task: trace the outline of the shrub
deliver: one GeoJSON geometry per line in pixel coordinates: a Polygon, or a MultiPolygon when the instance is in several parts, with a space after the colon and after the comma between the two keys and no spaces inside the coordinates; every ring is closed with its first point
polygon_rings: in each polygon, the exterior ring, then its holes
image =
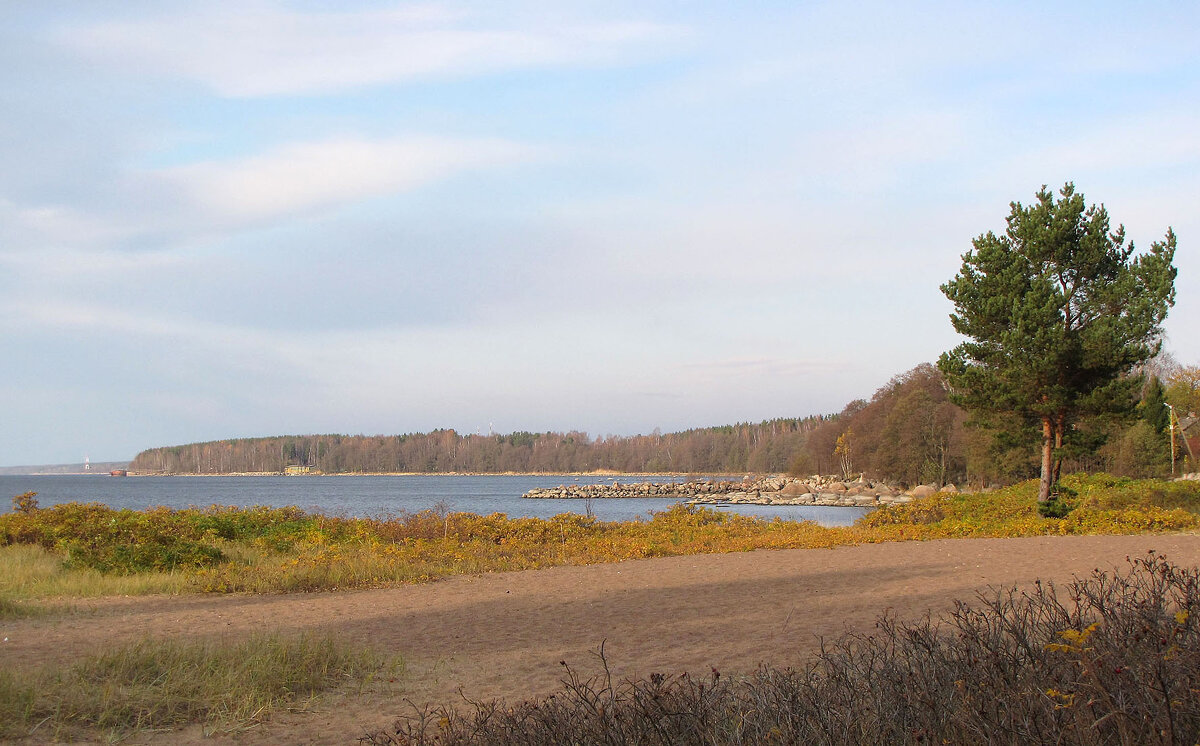
{"type": "MultiPolygon", "coordinates": [[[[853,543],[971,537],[1005,537],[1194,530],[1200,527],[1200,482],[1131,481],[1104,475],[1068,475],[1062,479],[1061,517],[1046,517],[1038,512],[1036,480],[980,494],[940,494],[872,511],[852,527],[827,528],[806,522],[757,519],[681,503],[653,513],[649,520],[606,522],[572,512],[542,519],[449,512],[445,507],[418,513],[357,519],[308,513],[294,507],[116,510],[100,504],[66,504],[0,515],[0,545],[38,545],[65,562],[70,572],[99,571],[106,582],[117,576],[153,578],[161,591],[178,591],[182,585],[198,591],[296,591],[377,586],[421,581],[458,574],[715,552],[831,547],[853,543]]],[[[15,596],[32,597],[26,588],[8,584],[15,596]]]]}
{"type": "Polygon", "coordinates": [[[29,491],[20,495],[14,496],[12,500],[13,510],[19,513],[32,513],[40,508],[36,499],[37,492],[29,491]]]}
{"type": "Polygon", "coordinates": [[[585,681],[568,667],[562,690],[547,698],[510,705],[499,701],[471,702],[468,709],[446,706],[422,709],[398,721],[391,730],[366,736],[371,744],[662,744],[685,743],[726,744],[1060,743],[1069,744],[1195,743],[1200,735],[1200,586],[1200,570],[1179,568],[1154,554],[1132,561],[1126,573],[1099,572],[1069,585],[1061,598],[1053,586],[1037,583],[1029,593],[1010,590],[980,597],[977,605],[960,602],[947,617],[908,624],[886,616],[879,619],[873,634],[851,634],[824,646],[814,662],[803,670],[762,668],[752,675],[731,680],[715,671],[704,677],[660,675],[615,684],[608,675],[585,681]]]}

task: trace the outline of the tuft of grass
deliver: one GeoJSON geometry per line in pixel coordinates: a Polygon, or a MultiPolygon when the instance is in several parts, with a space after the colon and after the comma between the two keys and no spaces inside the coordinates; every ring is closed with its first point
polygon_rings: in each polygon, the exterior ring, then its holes
{"type": "Polygon", "coordinates": [[[824,645],[814,662],[802,670],[764,667],[751,676],[729,679],[714,671],[708,676],[652,674],[649,678],[616,683],[606,674],[586,681],[568,667],[562,689],[547,698],[515,704],[493,701],[426,708],[398,721],[392,729],[362,738],[371,744],[466,746],[555,746],[559,744],[869,744],[974,743],[1145,744],[1196,743],[1200,736],[1200,616],[1200,569],[1176,567],[1154,553],[1133,561],[1125,574],[1100,572],[1070,584],[1060,596],[1051,585],[1036,584],[1029,593],[1013,589],[980,596],[977,604],[962,602],[946,617],[906,624],[884,615],[871,634],[851,634],[824,645]]]}
{"type": "Polygon", "coordinates": [[[64,610],[70,607],[64,607],[56,605],[48,605],[26,601],[18,601],[4,595],[0,595],[0,621],[38,617],[64,610]]]}
{"type": "Polygon", "coordinates": [[[53,734],[55,738],[70,738],[99,731],[117,736],[139,731],[177,727],[193,723],[222,724],[232,727],[263,720],[279,707],[306,707],[320,692],[364,685],[376,675],[397,670],[400,659],[384,657],[371,650],[349,648],[329,636],[302,635],[289,638],[270,633],[235,642],[146,639],[93,656],[65,668],[35,671],[0,671],[0,737],[24,737],[35,731],[53,734]]]}

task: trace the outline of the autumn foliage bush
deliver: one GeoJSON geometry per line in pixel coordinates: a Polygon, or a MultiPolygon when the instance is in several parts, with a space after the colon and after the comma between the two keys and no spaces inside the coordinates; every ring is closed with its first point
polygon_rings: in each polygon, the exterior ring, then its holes
{"type": "Polygon", "coordinates": [[[1045,518],[1037,510],[1035,481],[983,494],[940,494],[872,511],[850,527],[822,527],[810,522],[764,520],[679,503],[640,521],[606,522],[572,512],[543,519],[432,511],[363,518],[328,516],[289,507],[118,510],[96,503],[69,503],[41,509],[31,493],[17,497],[14,511],[0,516],[0,545],[36,545],[60,558],[67,568],[89,569],[109,576],[164,572],[182,575],[192,590],[273,592],[365,587],[422,581],[450,575],[690,554],[789,548],[828,548],[846,544],[901,540],[1077,534],[1116,534],[1200,529],[1200,482],[1130,481],[1105,475],[1073,475],[1062,480],[1069,491],[1070,512],[1063,518],[1045,518]]]}

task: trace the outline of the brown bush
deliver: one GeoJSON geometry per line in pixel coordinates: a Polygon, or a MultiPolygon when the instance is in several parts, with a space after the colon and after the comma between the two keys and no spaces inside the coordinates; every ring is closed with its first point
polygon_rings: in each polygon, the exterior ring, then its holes
{"type": "Polygon", "coordinates": [[[1132,561],[1126,573],[1096,572],[1067,586],[1062,599],[1053,586],[1038,583],[1028,593],[1013,589],[980,596],[976,605],[961,602],[943,619],[904,624],[885,615],[871,634],[849,635],[830,643],[806,670],[762,668],[752,675],[731,680],[714,671],[705,677],[660,675],[614,684],[609,675],[585,681],[569,668],[561,691],[547,698],[510,705],[497,701],[472,703],[466,710],[446,706],[424,709],[398,721],[392,730],[363,737],[370,744],[791,744],[996,743],[1128,744],[1195,743],[1200,735],[1200,570],[1176,567],[1154,553],[1132,561]]]}

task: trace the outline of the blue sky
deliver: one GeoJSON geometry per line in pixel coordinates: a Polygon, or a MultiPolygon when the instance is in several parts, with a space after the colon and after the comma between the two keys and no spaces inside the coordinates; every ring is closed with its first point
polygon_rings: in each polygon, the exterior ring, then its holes
{"type": "Polygon", "coordinates": [[[238,1],[187,4],[44,2],[0,6],[0,465],[128,458],[145,447],[219,438],[289,433],[558,430],[629,434],[833,411],[957,343],[939,286],[954,274],[973,236],[1002,227],[1010,203],[1070,179],[1145,248],[1172,226],[1180,236],[1178,302],[1167,323],[1167,347],[1181,363],[1200,363],[1200,210],[1200,7],[1190,3],[685,3],[675,2],[335,3],[238,1]]]}

